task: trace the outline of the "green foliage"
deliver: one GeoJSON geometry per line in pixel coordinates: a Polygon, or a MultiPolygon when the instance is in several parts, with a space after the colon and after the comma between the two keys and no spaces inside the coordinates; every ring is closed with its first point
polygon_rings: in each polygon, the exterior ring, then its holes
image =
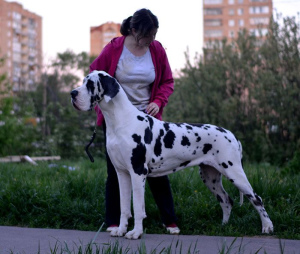
{"type": "Polygon", "coordinates": [[[175,81],[175,90],[166,109],[166,119],[171,121],[211,123],[231,130],[244,145],[244,157],[252,161],[266,161],[275,164],[281,164],[291,159],[295,150],[300,148],[300,111],[300,48],[299,26],[294,18],[286,18],[282,27],[272,20],[270,27],[270,32],[262,44],[261,38],[253,37],[245,30],[240,32],[238,38],[229,44],[226,40],[211,42],[208,48],[204,48],[204,59],[197,58],[194,67],[188,59],[186,66],[182,71],[182,76],[175,81]]]}
{"type": "MultiPolygon", "coordinates": [[[[45,162],[38,162],[39,165],[35,167],[29,164],[20,164],[4,163],[0,164],[0,183],[1,187],[0,198],[0,225],[73,229],[97,231],[104,221],[105,214],[104,203],[105,195],[106,165],[105,160],[96,159],[95,163],[91,163],[88,159],[67,161],[45,162]]],[[[245,197],[243,206],[239,206],[239,193],[232,183],[223,178],[223,186],[234,201],[234,205],[228,225],[222,225],[222,210],[217,200],[201,181],[197,168],[190,168],[170,175],[170,179],[178,222],[182,234],[189,235],[197,235],[248,236],[261,234],[261,223],[258,213],[245,197]]],[[[282,175],[282,169],[265,164],[250,165],[246,164],[245,171],[256,193],[261,196],[268,212],[274,224],[276,236],[281,238],[300,239],[300,215],[299,211],[300,197],[299,192],[300,186],[300,175],[282,175]]],[[[146,233],[165,233],[158,210],[147,184],[146,187],[146,209],[147,217],[144,221],[144,228],[146,233]]],[[[133,225],[133,219],[129,219],[129,230],[133,225]]]]}
{"type": "Polygon", "coordinates": [[[33,144],[36,139],[38,135],[38,129],[33,126],[30,122],[26,122],[27,119],[30,119],[31,113],[33,109],[30,100],[24,101],[21,103],[20,100],[10,97],[6,97],[1,100],[0,107],[1,112],[0,117],[0,156],[13,155],[22,155],[34,153],[35,148],[33,144]],[[20,102],[19,104],[23,106],[22,108],[14,108],[14,104],[18,101],[20,102]]]}
{"type": "MultiPolygon", "coordinates": [[[[89,141],[95,127],[96,114],[93,112],[79,112],[74,109],[70,102],[70,91],[80,84],[80,80],[89,72],[89,65],[93,58],[84,52],[77,55],[71,51],[67,51],[58,55],[49,68],[52,72],[43,73],[40,84],[37,84],[36,90],[32,92],[20,92],[12,97],[1,100],[0,109],[2,113],[0,116],[0,156],[17,155],[27,154],[31,156],[40,156],[59,155],[65,158],[85,157],[84,147],[89,141]],[[30,119],[37,123],[31,124],[30,119]]],[[[94,143],[98,149],[91,148],[93,156],[103,156],[103,134],[100,127],[94,143]]]]}
{"type": "Polygon", "coordinates": [[[300,150],[299,150],[294,153],[294,157],[288,162],[285,168],[282,173],[283,176],[288,175],[295,175],[300,174],[300,150]]]}

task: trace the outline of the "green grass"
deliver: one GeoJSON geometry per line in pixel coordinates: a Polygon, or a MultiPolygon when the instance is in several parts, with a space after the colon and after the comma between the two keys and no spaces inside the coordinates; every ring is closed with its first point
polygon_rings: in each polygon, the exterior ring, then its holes
{"type": "MultiPolygon", "coordinates": [[[[97,231],[104,221],[104,196],[106,176],[106,166],[104,160],[96,160],[94,164],[86,160],[66,161],[53,162],[59,166],[49,167],[50,162],[39,162],[38,166],[22,163],[0,163],[0,225],[48,228],[58,228],[97,231]],[[66,167],[74,167],[76,170],[70,170],[66,167]]],[[[232,236],[237,237],[261,235],[261,223],[257,212],[246,198],[242,207],[239,206],[239,192],[228,180],[223,179],[223,185],[234,201],[234,205],[229,223],[222,227],[222,212],[219,204],[200,179],[197,168],[190,168],[171,175],[170,177],[178,223],[182,234],[191,235],[199,235],[232,236]]],[[[245,165],[245,171],[254,190],[262,197],[267,211],[273,222],[275,230],[274,237],[290,239],[300,239],[300,175],[281,174],[282,169],[263,164],[245,165]]],[[[147,217],[144,221],[144,228],[147,233],[165,233],[158,211],[147,185],[146,194],[146,207],[147,217]]],[[[133,220],[131,219],[128,227],[133,227],[133,220]]]]}

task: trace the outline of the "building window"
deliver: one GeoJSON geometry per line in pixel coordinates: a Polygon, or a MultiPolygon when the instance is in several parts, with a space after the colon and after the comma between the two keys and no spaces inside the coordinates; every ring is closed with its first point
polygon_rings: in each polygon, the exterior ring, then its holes
{"type": "Polygon", "coordinates": [[[239,22],[238,22],[240,27],[243,27],[244,25],[244,20],[242,19],[240,19],[239,22]]]}
{"type": "Polygon", "coordinates": [[[268,33],[268,29],[266,28],[262,28],[264,29],[251,29],[249,30],[251,34],[257,37],[264,36],[266,36],[268,33]]]}
{"type": "Polygon", "coordinates": [[[222,30],[206,30],[205,33],[205,37],[213,37],[211,38],[216,37],[222,37],[223,35],[223,34],[222,30]]]}
{"type": "Polygon", "coordinates": [[[220,19],[206,19],[208,20],[204,20],[204,25],[205,27],[216,26],[222,26],[222,20],[220,19]]]}
{"type": "Polygon", "coordinates": [[[257,2],[264,3],[262,2],[266,3],[264,2],[269,2],[269,0],[250,0],[250,2],[257,2]]]}
{"type": "Polygon", "coordinates": [[[205,8],[204,11],[204,15],[221,15],[222,13],[222,9],[220,8],[205,8]]]}
{"type": "Polygon", "coordinates": [[[265,18],[258,17],[256,18],[250,18],[249,23],[250,21],[250,25],[260,25],[258,24],[268,25],[269,23],[269,18],[265,17],[265,18]]]}
{"type": "Polygon", "coordinates": [[[238,15],[240,15],[240,16],[244,14],[244,9],[243,8],[239,8],[237,11],[238,15]]]}
{"type": "Polygon", "coordinates": [[[244,0],[238,0],[238,4],[243,4],[244,0]]]}
{"type": "Polygon", "coordinates": [[[234,4],[234,0],[228,0],[228,4],[233,5],[234,4]]]}
{"type": "Polygon", "coordinates": [[[13,12],[13,20],[17,21],[21,21],[21,17],[22,17],[20,13],[16,12],[13,12]]]}
{"type": "Polygon", "coordinates": [[[235,14],[234,9],[229,9],[229,12],[228,10],[229,15],[234,15],[235,14]]]}
{"type": "Polygon", "coordinates": [[[269,7],[267,6],[253,6],[249,8],[249,13],[252,14],[268,14],[269,12],[269,7]]]}
{"type": "Polygon", "coordinates": [[[204,4],[222,4],[223,2],[223,0],[204,0],[204,4]]]}
{"type": "Polygon", "coordinates": [[[229,26],[232,27],[235,25],[235,21],[233,20],[229,20],[228,23],[229,26]]]}

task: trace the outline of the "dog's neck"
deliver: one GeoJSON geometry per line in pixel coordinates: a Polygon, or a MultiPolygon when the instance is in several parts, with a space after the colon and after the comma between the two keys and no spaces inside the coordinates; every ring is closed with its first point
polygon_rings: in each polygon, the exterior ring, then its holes
{"type": "Polygon", "coordinates": [[[127,122],[130,123],[132,118],[137,116],[136,115],[141,112],[134,106],[132,104],[129,100],[125,92],[121,86],[120,87],[119,92],[108,102],[105,101],[105,99],[98,103],[101,110],[105,119],[106,124],[108,127],[108,129],[124,128],[125,125],[126,127],[127,122]],[[119,119],[123,119],[122,121],[119,119]],[[122,110],[119,109],[121,108],[122,110]]]}

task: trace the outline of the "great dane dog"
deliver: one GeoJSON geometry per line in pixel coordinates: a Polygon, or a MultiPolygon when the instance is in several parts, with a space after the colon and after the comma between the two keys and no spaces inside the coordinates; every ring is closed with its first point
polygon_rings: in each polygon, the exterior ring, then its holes
{"type": "Polygon", "coordinates": [[[262,199],[254,192],[245,174],[241,163],[242,155],[242,145],[231,132],[223,128],[208,124],[191,124],[183,123],[179,124],[161,121],[140,111],[133,106],[117,80],[103,71],[93,71],[84,78],[82,85],[71,92],[73,106],[80,111],[91,111],[97,102],[104,116],[107,127],[107,151],[116,170],[119,182],[121,211],[120,224],[115,230],[111,231],[111,236],[124,236],[129,239],[137,239],[143,234],[143,220],[146,216],[144,197],[146,176],[156,177],[169,174],[191,166],[200,166],[200,175],[204,183],[215,196],[220,203],[223,213],[223,223],[228,223],[233,202],[222,186],[222,175],[228,178],[239,190],[241,194],[241,203],[243,195],[248,198],[259,214],[262,222],[262,233],[273,233],[273,225],[263,205],[262,199]],[[128,220],[131,216],[131,192],[133,196],[134,226],[132,231],[127,232],[128,220]]]}

